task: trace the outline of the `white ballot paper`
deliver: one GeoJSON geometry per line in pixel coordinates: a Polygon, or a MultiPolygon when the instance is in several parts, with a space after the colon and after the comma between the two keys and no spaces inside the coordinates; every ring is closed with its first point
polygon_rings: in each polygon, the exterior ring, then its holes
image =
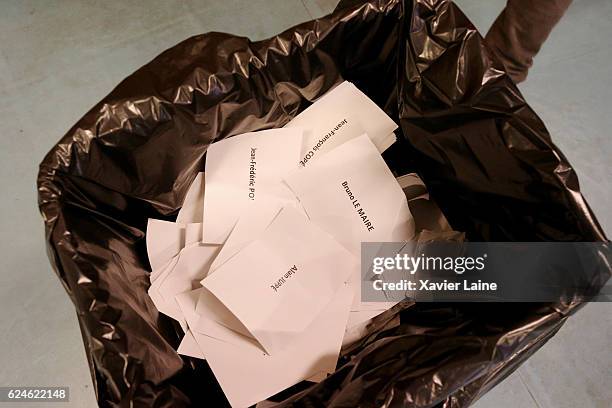
{"type": "MultiPolygon", "coordinates": [[[[306,219],[302,213],[290,207],[285,207],[262,235],[222,265],[212,274],[202,281],[202,285],[218,298],[248,330],[269,354],[274,355],[297,340],[306,328],[332,299],[339,288],[354,272],[358,264],[356,258],[339,244],[328,234],[306,219]]],[[[233,324],[212,313],[219,323],[228,326],[233,324]]],[[[229,327],[237,331],[241,328],[229,327]]]]}
{"type": "Polygon", "coordinates": [[[159,311],[171,317],[180,322],[184,322],[184,317],[175,300],[176,295],[193,289],[199,286],[199,281],[205,277],[214,257],[219,252],[219,247],[215,245],[194,244],[183,249],[173,260],[160,276],[154,281],[149,289],[149,294],[153,299],[159,311]]]}
{"type": "MultiPolygon", "coordinates": [[[[200,349],[205,355],[206,359],[232,407],[237,408],[246,408],[275,394],[303,380],[319,380],[325,377],[325,373],[334,372],[338,358],[354,290],[349,284],[342,284],[336,294],[310,326],[287,347],[276,355],[268,355],[253,347],[237,345],[195,332],[192,333],[200,349]]],[[[189,326],[195,325],[198,316],[195,310],[196,302],[199,295],[198,290],[177,295],[176,299],[186,317],[189,326]]]]}
{"type": "MultiPolygon", "coordinates": [[[[148,290],[148,295],[153,301],[157,309],[161,312],[167,314],[162,311],[166,309],[166,301],[159,291],[159,282],[163,281],[174,268],[178,261],[178,256],[175,256],[168,261],[163,267],[159,269],[154,271],[157,277],[155,279],[151,279],[151,284],[148,290]]],[[[182,318],[178,320],[181,324],[184,329],[185,327],[184,320],[182,318]]],[[[152,272],[151,276],[154,274],[152,272]]]]}
{"type": "Polygon", "coordinates": [[[279,213],[282,207],[278,201],[274,201],[268,200],[264,201],[260,200],[247,207],[243,212],[231,232],[225,243],[210,268],[209,274],[211,274],[220,266],[236,254],[243,248],[261,235],[279,213]]]}
{"type": "Polygon", "coordinates": [[[240,346],[249,347],[265,352],[261,345],[256,341],[240,321],[209,291],[205,287],[198,290],[199,296],[197,302],[196,311],[198,318],[192,327],[193,331],[199,333],[240,346]]]}
{"type": "Polygon", "coordinates": [[[159,273],[170,260],[179,253],[182,248],[201,241],[202,237],[202,225],[201,225],[203,206],[204,182],[204,173],[200,172],[193,181],[187,193],[181,209],[179,211],[176,222],[153,219],[148,219],[146,239],[147,252],[152,269],[151,280],[154,281],[158,277],[159,273]]]}
{"type": "Polygon", "coordinates": [[[203,353],[200,349],[191,331],[192,330],[187,329],[183,338],[177,350],[177,353],[183,355],[201,359],[206,359],[203,353]]]}
{"type": "Polygon", "coordinates": [[[325,153],[345,142],[366,133],[381,153],[389,147],[395,140],[394,130],[398,128],[394,121],[371,100],[350,82],[344,81],[317,100],[310,106],[285,125],[285,128],[304,128],[304,140],[299,161],[301,166],[305,166],[325,153]]]}
{"type": "Polygon", "coordinates": [[[183,224],[160,220],[153,219],[149,219],[148,222],[146,239],[147,251],[152,270],[150,277],[151,282],[155,281],[160,275],[172,258],[178,255],[183,248],[200,242],[202,238],[202,223],[183,224]]]}
{"type": "Polygon", "coordinates": [[[362,242],[385,242],[389,241],[402,242],[411,239],[414,235],[414,221],[410,212],[405,195],[392,173],[367,135],[363,135],[339,146],[307,167],[292,173],[284,179],[297,196],[310,219],[329,233],[354,254],[359,257],[362,242]]]}
{"type": "Polygon", "coordinates": [[[183,204],[177,216],[176,222],[185,224],[192,223],[202,223],[205,180],[203,172],[199,172],[189,188],[184,200],[183,204]]]}
{"type": "Polygon", "coordinates": [[[209,146],[206,157],[206,190],[203,213],[203,240],[207,243],[223,244],[225,241],[244,209],[260,200],[281,202],[283,205],[296,202],[295,197],[281,180],[284,175],[297,168],[302,142],[302,129],[272,129],[244,134],[222,140],[209,146]]]}
{"type": "Polygon", "coordinates": [[[152,271],[159,271],[171,259],[178,254],[183,246],[185,229],[184,225],[168,221],[153,219],[149,219],[147,224],[146,243],[148,256],[152,271]]]}

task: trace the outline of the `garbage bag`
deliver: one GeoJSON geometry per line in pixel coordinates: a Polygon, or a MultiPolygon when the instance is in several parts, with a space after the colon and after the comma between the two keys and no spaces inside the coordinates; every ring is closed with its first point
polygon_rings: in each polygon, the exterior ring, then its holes
{"type": "MultiPolygon", "coordinates": [[[[396,174],[418,173],[455,230],[464,232],[470,241],[603,241],[607,239],[579,190],[576,174],[545,128],[470,21],[450,0],[372,0],[364,2],[346,1],[331,15],[298,25],[270,39],[255,42],[231,34],[209,33],[184,40],[129,76],[79,120],[42,160],[37,182],[39,205],[45,224],[48,256],[76,309],[99,406],[175,407],[188,406],[222,406],[227,403],[206,362],[179,356],[175,351],[183,332],[157,310],[147,295],[149,267],[145,245],[147,218],[174,219],[192,180],[204,167],[206,150],[211,142],[246,132],[282,126],[338,82],[349,79],[400,124],[399,142],[383,155],[396,174]]],[[[373,323],[374,331],[339,359],[337,371],[319,384],[301,383],[272,398],[279,406],[374,407],[466,407],[514,370],[550,338],[581,305],[581,298],[553,303],[527,304],[409,304],[390,310],[373,323]],[[400,315],[400,325],[385,330],[393,312],[400,315]]]]}

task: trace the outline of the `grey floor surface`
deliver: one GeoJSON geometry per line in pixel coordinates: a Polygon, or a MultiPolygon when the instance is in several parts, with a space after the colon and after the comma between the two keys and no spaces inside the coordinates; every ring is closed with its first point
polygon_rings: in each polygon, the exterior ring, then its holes
{"type": "MultiPolygon", "coordinates": [[[[0,223],[1,248],[0,265],[0,385],[66,385],[71,387],[71,407],[95,407],[93,391],[74,311],[63,289],[51,269],[45,254],[42,221],[37,211],[35,183],[37,167],[44,154],[85,111],[111,90],[120,80],[164,50],[189,36],[209,31],[223,31],[261,39],[303,21],[323,15],[333,9],[336,0],[110,1],[58,1],[0,0],[0,123],[2,129],[0,223]]],[[[578,173],[582,189],[607,233],[612,232],[611,190],[612,114],[609,102],[612,98],[612,2],[608,0],[576,0],[541,52],[522,90],[578,173]]],[[[479,408],[537,408],[612,407],[612,308],[610,304],[590,304],[572,318],[560,332],[517,371],[475,404],[479,408]]],[[[504,0],[461,0],[457,2],[483,33],[503,7],[504,0]]]]}

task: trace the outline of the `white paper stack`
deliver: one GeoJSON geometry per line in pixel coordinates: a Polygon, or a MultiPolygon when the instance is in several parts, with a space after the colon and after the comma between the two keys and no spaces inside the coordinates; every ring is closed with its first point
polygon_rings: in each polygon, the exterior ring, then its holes
{"type": "Polygon", "coordinates": [[[177,217],[177,222],[148,219],[146,246],[152,270],[150,275],[151,285],[148,292],[159,311],[173,318],[186,328],[186,321],[175,299],[176,295],[199,285],[199,281],[205,277],[208,272],[210,264],[220,249],[220,245],[207,245],[202,243],[201,208],[204,196],[204,173],[198,173],[187,194],[183,205],[177,217]]]}
{"type": "Polygon", "coordinates": [[[360,276],[359,259],[361,242],[405,241],[414,238],[415,226],[404,191],[379,154],[395,141],[393,121],[352,84],[344,82],[318,100],[284,128],[247,133],[212,144],[206,153],[206,195],[203,174],[198,175],[188,193],[176,223],[150,219],[147,234],[147,248],[152,268],[149,293],[158,310],[178,321],[186,332],[177,352],[185,355],[206,359],[232,406],[246,408],[303,380],[319,381],[334,372],[343,341],[352,340],[370,319],[393,305],[361,303],[359,293],[360,276]]]}

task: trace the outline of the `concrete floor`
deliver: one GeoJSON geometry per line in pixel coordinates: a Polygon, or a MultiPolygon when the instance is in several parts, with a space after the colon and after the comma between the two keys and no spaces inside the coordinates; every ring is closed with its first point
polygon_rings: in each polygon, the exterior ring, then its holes
{"type": "MultiPolygon", "coordinates": [[[[0,362],[0,386],[19,385],[71,386],[71,408],[96,406],[80,334],[72,305],[50,267],[45,254],[42,223],[36,207],[35,179],[38,165],[44,154],[79,117],[122,79],[165,49],[192,35],[208,31],[226,31],[260,40],[295,24],[324,14],[332,10],[337,0],[267,0],[101,1],[1,0],[0,10],[0,121],[3,131],[0,159],[3,198],[0,202],[1,269],[0,280],[0,362]]],[[[612,118],[608,101],[612,99],[612,77],[608,71],[612,60],[612,2],[608,0],[577,0],[541,52],[527,82],[521,87],[528,101],[544,120],[555,140],[578,171],[583,191],[608,234],[612,232],[611,190],[612,118]]],[[[556,336],[517,371],[478,402],[477,408],[605,408],[612,406],[612,305],[590,304],[574,317],[556,336]]],[[[504,0],[457,0],[461,7],[483,33],[503,7],[504,0]]]]}

